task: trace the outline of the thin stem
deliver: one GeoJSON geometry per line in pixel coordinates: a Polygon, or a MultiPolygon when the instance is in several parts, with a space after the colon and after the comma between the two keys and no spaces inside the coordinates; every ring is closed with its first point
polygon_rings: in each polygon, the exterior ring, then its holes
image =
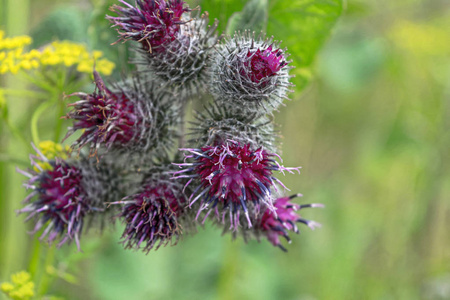
{"type": "Polygon", "coordinates": [[[6,95],[21,96],[31,97],[37,99],[44,99],[48,96],[47,95],[46,93],[35,92],[26,90],[24,90],[6,89],[0,88],[0,92],[6,94],[6,95]]]}
{"type": "Polygon", "coordinates": [[[62,117],[64,113],[65,107],[63,100],[61,98],[60,100],[58,96],[58,100],[57,107],[58,105],[57,115],[57,119],[55,127],[54,141],[58,143],[60,141],[60,137],[62,129],[63,121],[62,117]]]}
{"type": "Polygon", "coordinates": [[[36,145],[38,145],[40,141],[39,137],[38,128],[38,122],[41,114],[49,107],[54,103],[51,101],[47,101],[42,103],[41,103],[34,112],[32,116],[30,124],[33,143],[36,145]]]}
{"type": "Polygon", "coordinates": [[[61,66],[58,71],[58,76],[59,80],[58,83],[58,90],[55,96],[55,97],[57,104],[58,110],[57,108],[56,122],[54,140],[54,141],[59,143],[62,130],[63,121],[62,117],[64,114],[65,109],[65,105],[63,99],[60,97],[63,95],[65,88],[66,78],[67,74],[66,73],[66,69],[62,66],[61,66]]]}
{"type": "Polygon", "coordinates": [[[53,245],[48,248],[45,261],[43,267],[44,265],[44,268],[39,286],[39,288],[38,295],[42,296],[46,294],[48,290],[51,283],[52,279],[50,275],[47,271],[48,267],[53,265],[55,257],[55,246],[53,245]]]}
{"type": "Polygon", "coordinates": [[[19,164],[25,167],[29,167],[29,163],[28,162],[23,160],[19,158],[13,157],[8,154],[4,153],[0,153],[0,162],[11,163],[15,164],[19,164]]]}
{"type": "Polygon", "coordinates": [[[20,130],[13,124],[12,124],[8,118],[5,118],[3,119],[8,128],[15,137],[23,143],[26,148],[29,148],[30,146],[29,142],[27,140],[20,130]]]}
{"type": "Polygon", "coordinates": [[[37,238],[33,238],[32,252],[31,257],[29,264],[29,268],[28,269],[34,281],[36,279],[40,264],[40,260],[41,246],[39,241],[37,238]]]}
{"type": "Polygon", "coordinates": [[[19,73],[29,81],[40,88],[49,92],[52,93],[54,92],[54,87],[53,87],[42,81],[37,80],[33,77],[24,72],[19,73]]]}

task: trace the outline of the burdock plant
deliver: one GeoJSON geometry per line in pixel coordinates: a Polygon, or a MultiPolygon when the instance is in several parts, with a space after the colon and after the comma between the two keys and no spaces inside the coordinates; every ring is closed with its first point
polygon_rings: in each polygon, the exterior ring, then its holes
{"type": "Polygon", "coordinates": [[[90,92],[72,91],[67,98],[69,111],[64,116],[71,124],[66,133],[73,152],[65,151],[48,157],[39,149],[31,156],[32,166],[27,170],[18,170],[29,179],[24,185],[31,191],[19,213],[27,215],[26,220],[35,220],[33,232],[42,231],[41,239],[51,243],[58,241],[58,245],[74,241],[80,249],[80,238],[83,232],[99,223],[107,225],[110,220],[120,220],[124,227],[121,241],[125,248],[147,252],[168,245],[175,245],[183,235],[196,232],[196,224],[209,221],[238,236],[266,237],[271,244],[284,250],[279,237],[290,240],[288,231],[299,232],[296,223],[303,223],[312,228],[318,227],[317,223],[305,219],[297,213],[301,208],[322,206],[318,204],[297,204],[284,195],[288,189],[277,176],[288,173],[300,174],[300,167],[283,167],[281,155],[279,129],[273,122],[273,114],[288,96],[293,86],[291,79],[292,62],[286,49],[271,37],[245,30],[220,39],[217,30],[217,21],[211,26],[206,12],[201,14],[180,0],[138,0],[134,2],[120,0],[110,8],[114,15],[106,17],[118,33],[118,41],[123,41],[136,53],[134,62],[137,71],[118,81],[111,78],[102,78],[97,71],[93,70],[94,88],[90,92]],[[184,120],[189,101],[198,101],[197,109],[187,126],[184,120]]]}

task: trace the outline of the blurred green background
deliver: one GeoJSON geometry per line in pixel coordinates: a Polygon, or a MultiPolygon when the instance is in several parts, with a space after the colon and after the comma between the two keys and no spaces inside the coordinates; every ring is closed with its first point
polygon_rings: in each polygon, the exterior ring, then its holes
{"type": "MultiPolygon", "coordinates": [[[[117,242],[122,226],[107,230],[100,239],[93,232],[83,240],[83,253],[78,253],[74,244],[56,251],[56,260],[45,269],[49,294],[69,299],[398,299],[450,299],[450,134],[450,8],[447,0],[350,1],[346,3],[340,19],[309,69],[296,70],[301,74],[314,74],[308,86],[302,93],[296,93],[275,117],[282,130],[284,164],[288,166],[302,165],[302,174],[282,178],[292,192],[305,194],[297,203],[320,202],[327,208],[302,211],[304,217],[322,223],[323,227],[313,232],[305,228],[284,253],[264,241],[245,244],[242,240],[231,241],[230,236],[221,237],[221,230],[207,226],[194,236],[187,236],[175,247],[167,247],[147,255],[122,249],[117,242]]],[[[0,0],[0,28],[10,35],[31,34],[37,44],[62,36],[75,41],[88,42],[92,48],[104,51],[106,56],[117,63],[117,76],[128,71],[126,45],[111,47],[115,34],[103,18],[112,1],[0,0]]],[[[7,280],[12,273],[27,269],[32,255],[40,255],[41,263],[45,266],[47,246],[42,244],[40,254],[32,250],[33,238],[25,233],[30,229],[14,211],[20,207],[26,191],[20,186],[24,177],[15,172],[15,157],[27,162],[28,152],[4,124],[0,123],[0,282],[7,280]]],[[[35,107],[35,103],[16,97],[7,97],[7,105],[11,119],[19,128],[28,121],[25,112],[35,107]]],[[[211,1],[205,0],[204,7],[210,8],[210,16],[222,19],[243,8],[244,0],[211,1]]],[[[273,34],[286,35],[269,13],[269,31],[273,34]]],[[[0,77],[1,86],[22,86],[11,75],[0,77]]],[[[290,41],[303,38],[300,32],[291,31],[290,41]]],[[[286,1],[268,1],[272,7],[286,1]]],[[[31,139],[28,129],[23,129],[25,135],[31,139]]]]}

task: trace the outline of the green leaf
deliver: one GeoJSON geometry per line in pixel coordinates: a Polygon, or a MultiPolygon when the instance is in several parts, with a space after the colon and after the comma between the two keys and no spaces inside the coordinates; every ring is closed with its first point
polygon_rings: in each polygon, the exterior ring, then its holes
{"type": "Polygon", "coordinates": [[[207,11],[209,14],[210,20],[218,19],[219,23],[218,32],[220,33],[224,32],[227,26],[227,22],[233,13],[237,12],[242,10],[246,1],[244,0],[201,0],[200,4],[202,11],[207,11]]]}
{"type": "Polygon", "coordinates": [[[343,9],[343,0],[272,0],[269,11],[268,34],[273,35],[275,39],[283,41],[282,46],[287,47],[293,61],[293,64],[296,68],[291,72],[297,76],[294,80],[298,91],[302,89],[307,85],[309,80],[306,69],[310,67],[317,53],[330,34],[343,9]]]}
{"type": "Polygon", "coordinates": [[[232,35],[236,31],[242,31],[246,29],[257,32],[265,31],[267,26],[268,12],[268,0],[249,0],[242,11],[234,13],[230,18],[227,25],[226,32],[228,35],[232,35]]]}

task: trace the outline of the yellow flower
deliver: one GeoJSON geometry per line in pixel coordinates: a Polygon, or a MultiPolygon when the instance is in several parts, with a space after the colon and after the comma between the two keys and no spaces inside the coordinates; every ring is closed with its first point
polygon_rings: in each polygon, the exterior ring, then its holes
{"type": "Polygon", "coordinates": [[[31,44],[32,40],[29,36],[21,36],[9,38],[5,38],[5,33],[0,30],[0,74],[10,73],[15,74],[22,70],[29,71],[27,70],[37,69],[41,66],[55,66],[62,65],[68,68],[74,66],[78,72],[91,74],[93,71],[94,61],[96,61],[97,71],[102,74],[107,75],[111,74],[116,64],[103,57],[103,52],[95,50],[91,52],[88,50],[86,45],[67,41],[55,41],[45,46],[42,50],[32,49],[28,52],[23,51],[25,46],[31,44]]]}
{"type": "Polygon", "coordinates": [[[31,277],[29,273],[24,271],[22,271],[12,275],[11,278],[12,283],[8,282],[2,283],[0,286],[0,290],[4,293],[10,298],[16,300],[27,300],[34,296],[34,284],[31,280],[31,277]]]}
{"type": "Polygon", "coordinates": [[[80,62],[77,67],[77,71],[83,73],[92,73],[93,69],[93,63],[87,60],[84,60],[80,62]]]}
{"type": "Polygon", "coordinates": [[[109,76],[112,72],[115,67],[115,64],[112,62],[106,59],[102,59],[98,61],[96,65],[96,70],[100,73],[105,74],[103,75],[109,76]]]}
{"type": "Polygon", "coordinates": [[[12,282],[16,285],[22,285],[30,281],[31,277],[29,273],[24,271],[22,271],[12,275],[11,278],[12,282]]]}
{"type": "MultiPolygon", "coordinates": [[[[58,143],[49,140],[47,141],[43,141],[39,143],[38,147],[39,149],[45,157],[50,160],[53,160],[58,157],[64,160],[68,158],[70,150],[70,146],[64,146],[58,143]]],[[[38,162],[39,165],[42,169],[47,170],[51,170],[52,166],[48,163],[44,162],[38,162]]],[[[35,171],[39,172],[38,168],[34,167],[35,171]]]]}
{"type": "Polygon", "coordinates": [[[0,290],[5,293],[8,293],[14,290],[14,285],[8,282],[7,282],[0,284],[0,290]]]}
{"type": "Polygon", "coordinates": [[[20,36],[9,38],[4,38],[4,31],[0,31],[0,50],[5,49],[11,49],[22,48],[32,43],[32,41],[31,37],[27,36],[20,36]]]}

